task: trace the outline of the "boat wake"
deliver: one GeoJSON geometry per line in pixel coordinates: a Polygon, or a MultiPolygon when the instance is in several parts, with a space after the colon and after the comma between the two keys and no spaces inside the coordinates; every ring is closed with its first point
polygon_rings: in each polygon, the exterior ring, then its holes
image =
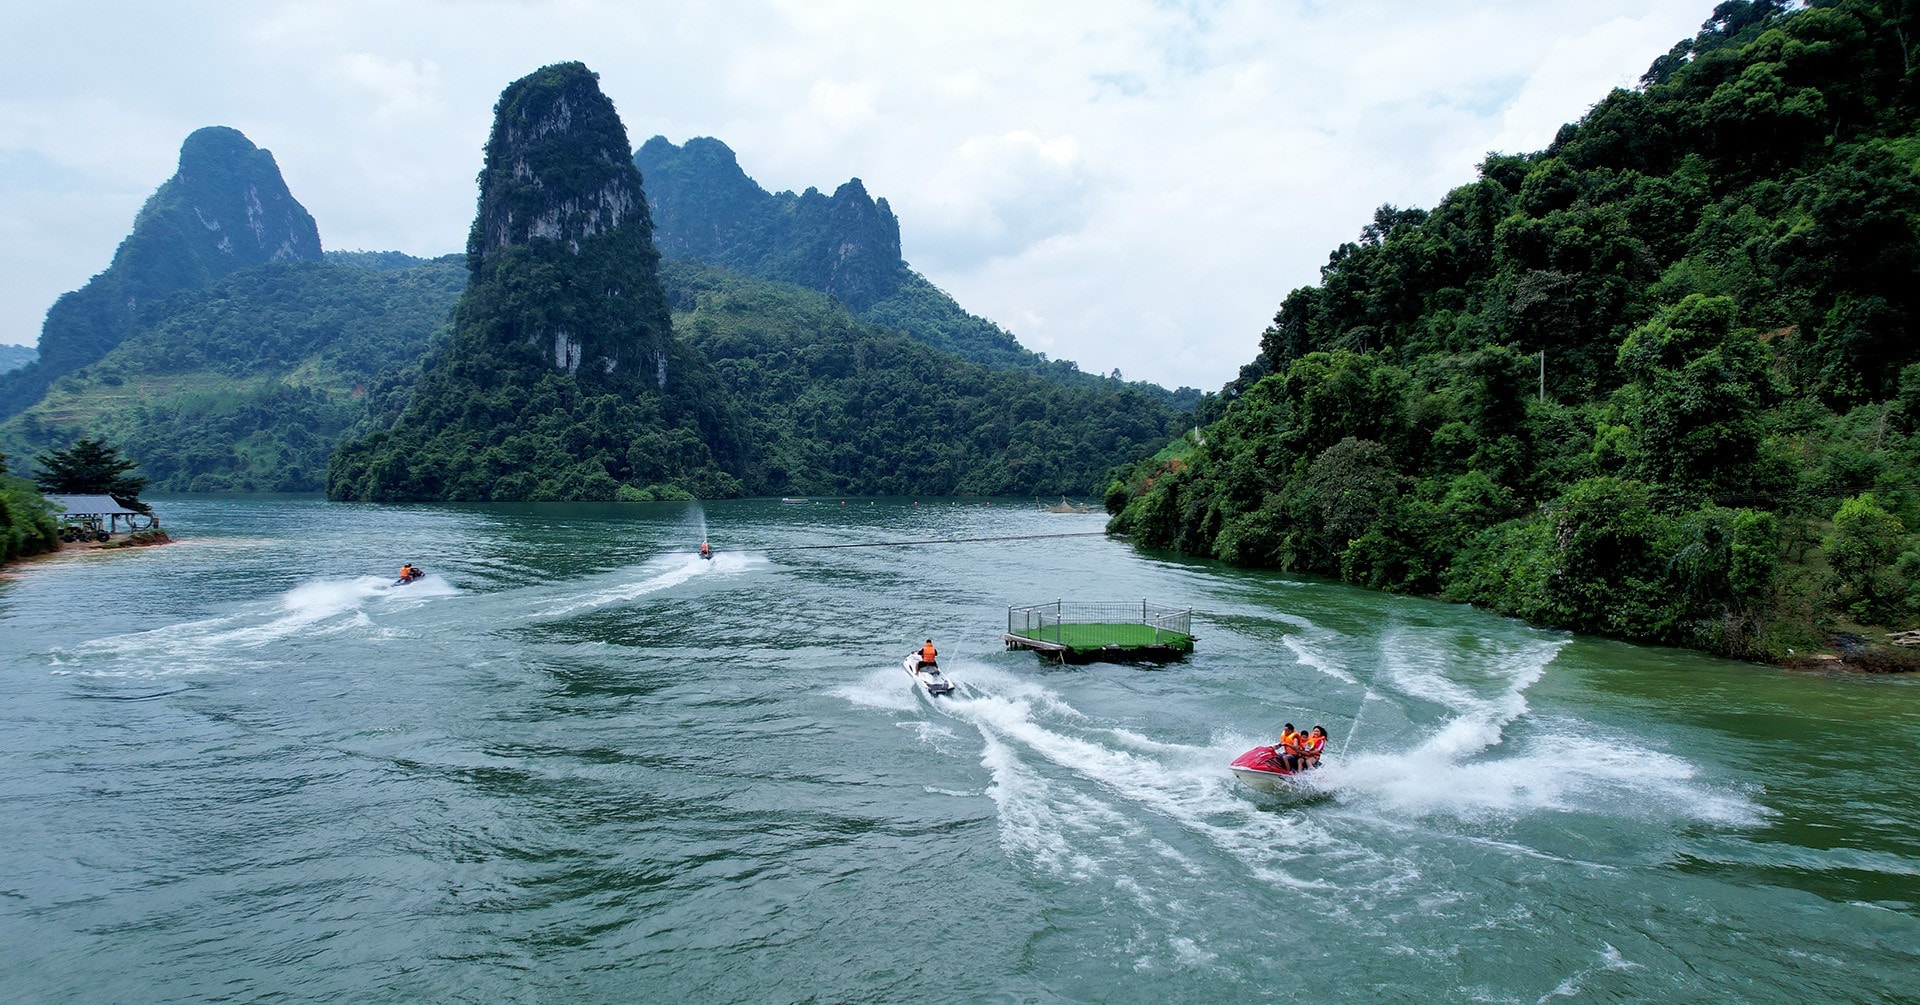
{"type": "MultiPolygon", "coordinates": [[[[1310,636],[1294,636],[1328,686],[1328,708],[1369,700],[1381,706],[1350,755],[1300,777],[1279,797],[1244,788],[1225,767],[1237,753],[1272,738],[1222,726],[1187,724],[1206,741],[1179,743],[1137,725],[1090,716],[1052,686],[985,664],[956,667],[961,692],[934,702],[915,703],[905,681],[879,670],[839,692],[851,702],[896,714],[945,715],[975,728],[1004,855],[1065,882],[1108,884],[1140,919],[1158,919],[1166,941],[1148,957],[1171,966],[1205,945],[1179,946],[1195,887],[1262,889],[1285,896],[1336,890],[1359,904],[1422,884],[1417,858],[1382,850],[1404,840],[1462,842],[1500,854],[1559,860],[1560,856],[1505,837],[1511,820],[1546,813],[1630,814],[1672,827],[1700,821],[1751,825],[1761,814],[1744,795],[1700,780],[1693,765],[1680,757],[1619,742],[1590,722],[1533,712],[1527,697],[1566,643],[1562,638],[1489,640],[1405,629],[1380,639],[1377,671],[1365,682],[1351,653],[1317,655],[1310,636]],[[1223,851],[1240,875],[1210,875],[1220,858],[1223,851]]],[[[928,744],[953,757],[954,735],[943,730],[928,744]]]]}
{"type": "Polygon", "coordinates": [[[406,610],[461,592],[438,576],[430,575],[403,587],[395,587],[390,579],[375,577],[315,581],[294,586],[275,600],[249,603],[228,614],[84,642],[53,654],[56,674],[99,677],[152,677],[201,672],[238,670],[278,664],[283,658],[254,659],[253,652],[291,638],[318,638],[370,626],[369,609],[406,610]]]}
{"type": "Polygon", "coordinates": [[[628,603],[650,594],[678,586],[703,575],[736,573],[766,562],[763,557],[739,553],[720,552],[710,559],[702,559],[697,555],[671,555],[654,559],[640,566],[638,579],[624,578],[633,575],[633,570],[623,570],[603,577],[617,580],[606,585],[556,598],[531,615],[536,618],[557,618],[580,612],[628,603]]]}
{"type": "Polygon", "coordinates": [[[1761,823],[1762,813],[1742,793],[1718,790],[1697,780],[1693,764],[1647,745],[1638,737],[1609,736],[1604,729],[1571,717],[1533,715],[1526,695],[1568,642],[1564,639],[1531,639],[1516,643],[1402,630],[1387,632],[1381,643],[1381,668],[1368,691],[1373,700],[1396,705],[1409,728],[1377,745],[1365,743],[1350,756],[1329,759],[1315,779],[1350,803],[1366,803],[1401,817],[1446,816],[1469,821],[1515,818],[1541,812],[1587,812],[1744,825],[1761,823]]]}

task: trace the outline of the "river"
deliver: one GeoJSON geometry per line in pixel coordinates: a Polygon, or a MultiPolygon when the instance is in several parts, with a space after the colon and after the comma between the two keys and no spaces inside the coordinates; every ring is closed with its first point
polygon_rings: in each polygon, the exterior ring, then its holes
{"type": "Polygon", "coordinates": [[[734,501],[695,505],[372,506],[296,498],[183,497],[156,501],[178,544],[133,553],[53,556],[0,581],[0,997],[21,1001],[1432,1002],[1920,1000],[1920,680],[1796,673],[1530,628],[1471,608],[1141,553],[1102,536],[781,551],[780,547],[1098,532],[1101,515],[1052,515],[1019,500],[734,501]],[[1065,597],[1193,606],[1197,653],[1174,665],[1058,667],[1001,646],[1006,606],[1065,597]],[[1288,722],[1326,725],[1334,755],[1305,790],[1280,796],[1245,789],[1225,764],[1288,722]],[[959,693],[935,700],[913,689],[898,660],[930,635],[959,693]],[[395,590],[390,572],[405,560],[425,566],[427,580],[395,590]],[[710,563],[691,555],[704,526],[719,553],[710,563]]]}

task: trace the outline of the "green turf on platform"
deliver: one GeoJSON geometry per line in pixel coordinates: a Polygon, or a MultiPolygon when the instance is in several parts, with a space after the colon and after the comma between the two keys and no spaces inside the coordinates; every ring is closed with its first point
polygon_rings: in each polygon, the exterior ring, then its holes
{"type": "Polygon", "coordinates": [[[1063,645],[1075,649],[1093,649],[1111,646],[1126,648],[1162,646],[1191,651],[1193,641],[1190,635],[1136,623],[1076,623],[1029,630],[1017,630],[1010,633],[1015,636],[1063,645]]]}

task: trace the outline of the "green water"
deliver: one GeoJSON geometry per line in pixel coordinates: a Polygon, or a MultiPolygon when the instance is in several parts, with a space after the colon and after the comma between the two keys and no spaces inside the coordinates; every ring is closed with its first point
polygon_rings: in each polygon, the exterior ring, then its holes
{"type": "Polygon", "coordinates": [[[131,554],[59,556],[0,586],[0,998],[27,1001],[1599,1001],[1920,1001],[1920,680],[1801,675],[1542,631],[1466,608],[1145,555],[1100,537],[762,553],[783,546],[1099,530],[1101,517],[1046,514],[1018,502],[672,506],[376,507],[293,500],[189,498],[159,506],[183,544],[131,554]],[[1055,667],[1000,645],[1006,606],[1061,597],[1193,605],[1197,652],[1168,667],[1055,667]],[[1287,722],[1327,725],[1333,754],[1308,791],[1268,796],[1239,786],[1225,764],[1287,722]],[[899,659],[930,635],[960,693],[936,700],[914,691],[899,659]],[[387,588],[402,560],[425,565],[428,581],[387,588]],[[719,557],[693,558],[703,518],[719,557]]]}

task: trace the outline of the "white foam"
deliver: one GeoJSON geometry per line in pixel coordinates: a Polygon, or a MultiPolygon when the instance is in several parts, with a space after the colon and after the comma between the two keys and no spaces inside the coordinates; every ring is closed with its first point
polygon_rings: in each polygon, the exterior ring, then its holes
{"type": "MultiPolygon", "coordinates": [[[[1011,694],[998,693],[993,674],[979,675],[988,692],[981,696],[946,703],[955,715],[980,727],[992,758],[985,760],[1003,791],[1020,792],[1024,801],[1002,801],[1002,825],[1011,849],[1050,849],[1066,843],[1083,827],[1081,812],[1113,813],[1112,804],[1089,795],[1083,789],[1049,783],[1023,765],[1015,750],[1028,750],[1045,762],[1094,784],[1118,800],[1171,821],[1230,852],[1264,882],[1290,888],[1319,887],[1296,878],[1285,869],[1289,843],[1315,843],[1317,827],[1309,821],[1251,812],[1224,766],[1238,750],[1168,743],[1108,745],[1094,738],[1113,735],[1113,730],[1091,730],[1086,737],[1072,734],[1086,717],[1047,689],[1029,682],[1019,682],[1011,694]],[[1054,827],[1052,835],[1040,836],[1027,832],[1037,827],[1054,827]],[[1021,811],[1015,818],[1005,812],[1010,806],[1021,811]],[[1044,812],[1034,808],[1035,801],[1046,805],[1044,812]],[[1053,709],[1064,709],[1071,714],[1055,715],[1053,709]]],[[[1191,865],[1172,852],[1173,861],[1191,865]]]]}
{"type": "Polygon", "coordinates": [[[1682,758],[1603,735],[1577,720],[1532,720],[1525,692],[1540,680],[1567,640],[1553,637],[1506,646],[1479,638],[1463,653],[1458,646],[1423,643],[1413,631],[1395,631],[1383,637],[1382,698],[1394,693],[1439,706],[1452,713],[1411,750],[1332,759],[1312,777],[1314,785],[1343,793],[1343,798],[1374,800],[1398,815],[1446,815],[1462,818],[1513,817],[1539,811],[1595,811],[1642,816],[1652,814],[1736,824],[1757,823],[1762,813],[1740,793],[1717,790],[1696,780],[1694,767],[1682,758]],[[1527,739],[1516,748],[1506,737],[1510,727],[1527,720],[1527,739]]]}
{"type": "Polygon", "coordinates": [[[1295,656],[1299,663],[1316,671],[1335,678],[1345,683],[1358,686],[1359,680],[1334,664],[1330,657],[1317,652],[1308,645],[1307,641],[1297,634],[1289,634],[1282,637],[1282,642],[1295,656]]]}
{"type": "Polygon", "coordinates": [[[149,677],[221,670],[252,669],[268,665],[241,655],[293,636],[314,637],[370,628],[374,623],[365,608],[370,604],[414,606],[460,592],[444,580],[432,576],[401,588],[380,577],[360,577],[344,580],[319,580],[294,586],[274,601],[245,604],[232,614],[83,642],[66,654],[54,653],[57,673],[104,677],[149,677]]]}
{"type": "Polygon", "coordinates": [[[916,706],[913,681],[897,669],[875,669],[862,677],[829,689],[829,693],[860,706],[903,712],[913,710],[916,706]]]}
{"type": "Polygon", "coordinates": [[[1638,744],[1624,745],[1615,738],[1582,735],[1579,724],[1553,721],[1515,751],[1463,761],[1452,756],[1458,745],[1428,743],[1409,753],[1364,755],[1329,763],[1314,774],[1316,782],[1347,797],[1374,800],[1398,814],[1416,816],[1445,815],[1463,819],[1508,818],[1536,812],[1600,812],[1637,818],[1681,818],[1744,826],[1762,823],[1765,813],[1741,793],[1715,788],[1697,780],[1694,766],[1682,758],[1638,744]]]}
{"type": "Polygon", "coordinates": [[[1102,873],[1098,858],[1076,847],[1075,837],[1092,841],[1105,834],[1137,834],[1137,824],[1101,801],[1073,791],[1055,792],[1055,787],[1022,762],[1008,746],[988,734],[981,753],[981,763],[992,775],[986,793],[996,804],[1002,846],[1010,858],[1031,863],[1040,868],[1069,879],[1086,880],[1102,873]]]}
{"type": "Polygon", "coordinates": [[[1603,943],[1600,963],[1583,969],[1563,980],[1550,992],[1537,999],[1537,1005],[1543,1005],[1554,998],[1569,998],[1581,996],[1582,991],[1582,981],[1599,972],[1645,969],[1644,965],[1627,960],[1621,952],[1610,944],[1603,943]]]}
{"type": "Polygon", "coordinates": [[[763,558],[740,553],[718,553],[711,559],[702,559],[692,554],[667,556],[648,561],[637,570],[643,577],[560,598],[549,607],[535,613],[533,617],[557,617],[579,611],[626,603],[647,595],[685,583],[697,576],[711,574],[732,574],[766,562],[763,558]]]}

